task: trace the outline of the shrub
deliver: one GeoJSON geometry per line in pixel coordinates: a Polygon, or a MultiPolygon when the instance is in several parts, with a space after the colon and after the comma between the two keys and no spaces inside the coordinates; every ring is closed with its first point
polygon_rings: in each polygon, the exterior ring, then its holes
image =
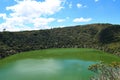
{"type": "Polygon", "coordinates": [[[105,64],[102,62],[94,65],[92,65],[90,66],[89,69],[90,70],[96,73],[93,77],[92,76],[90,80],[120,80],[120,62],[113,62],[110,64],[105,64]]]}

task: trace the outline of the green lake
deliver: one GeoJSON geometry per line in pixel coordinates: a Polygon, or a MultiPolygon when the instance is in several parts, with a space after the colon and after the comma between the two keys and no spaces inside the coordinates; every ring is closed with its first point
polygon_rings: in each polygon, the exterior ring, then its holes
{"type": "Polygon", "coordinates": [[[89,61],[79,60],[75,59],[71,60],[63,59],[62,60],[58,59],[26,59],[22,60],[18,60],[18,61],[7,64],[5,67],[0,68],[0,80],[88,80],[93,73],[92,72],[88,70],[88,68],[91,64],[95,64],[97,62],[89,61]]]}
{"type": "Polygon", "coordinates": [[[31,51],[25,52],[8,57],[4,59],[0,60],[0,80],[89,80],[92,75],[93,77],[94,73],[89,70],[88,69],[89,66],[93,64],[100,62],[98,61],[103,61],[108,63],[114,61],[120,61],[120,58],[111,54],[106,53],[98,50],[92,49],[88,49],[72,48],[69,48],[65,49],[51,49],[41,50],[31,51]]]}

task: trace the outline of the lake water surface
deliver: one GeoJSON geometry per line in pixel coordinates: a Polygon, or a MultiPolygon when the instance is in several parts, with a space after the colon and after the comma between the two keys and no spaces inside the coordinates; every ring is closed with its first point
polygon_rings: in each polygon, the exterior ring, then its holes
{"type": "Polygon", "coordinates": [[[0,80],[89,80],[89,79],[93,74],[93,72],[89,71],[88,68],[90,65],[97,63],[92,61],[87,61],[76,59],[55,59],[49,58],[51,59],[26,59],[20,60],[13,62],[12,62],[8,64],[3,67],[0,68],[0,80]]]}

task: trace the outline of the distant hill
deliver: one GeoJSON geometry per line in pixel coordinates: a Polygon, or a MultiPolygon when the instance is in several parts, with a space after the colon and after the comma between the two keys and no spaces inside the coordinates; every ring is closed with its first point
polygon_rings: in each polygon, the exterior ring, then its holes
{"type": "Polygon", "coordinates": [[[120,56],[120,25],[104,24],[90,24],[86,25],[80,25],[68,27],[61,28],[57,28],[44,30],[28,31],[15,32],[11,32],[3,31],[5,32],[0,32],[0,58],[3,58],[7,56],[15,54],[21,52],[25,51],[34,50],[50,48],[93,48],[105,51],[116,55],[120,56]]]}

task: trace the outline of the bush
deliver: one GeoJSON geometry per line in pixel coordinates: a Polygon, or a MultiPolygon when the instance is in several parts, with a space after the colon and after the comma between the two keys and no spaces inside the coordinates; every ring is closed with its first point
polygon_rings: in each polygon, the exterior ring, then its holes
{"type": "Polygon", "coordinates": [[[104,64],[102,61],[101,63],[93,65],[90,66],[89,69],[90,70],[96,73],[96,75],[90,78],[92,79],[89,80],[120,80],[120,62],[114,62],[110,64],[104,64]]]}

